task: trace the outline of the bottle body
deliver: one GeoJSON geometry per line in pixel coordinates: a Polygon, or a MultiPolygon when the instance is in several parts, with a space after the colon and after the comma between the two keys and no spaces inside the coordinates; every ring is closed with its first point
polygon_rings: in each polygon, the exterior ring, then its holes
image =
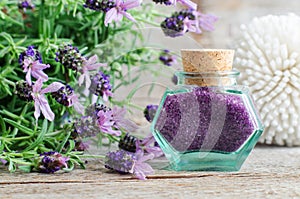
{"type": "Polygon", "coordinates": [[[247,87],[236,85],[236,80],[237,72],[224,72],[223,76],[217,73],[213,74],[185,73],[183,78],[178,75],[179,84],[173,89],[167,89],[164,95],[151,127],[155,137],[170,162],[171,167],[175,170],[205,170],[234,171],[239,170],[241,166],[255,145],[263,130],[262,125],[247,87]]]}

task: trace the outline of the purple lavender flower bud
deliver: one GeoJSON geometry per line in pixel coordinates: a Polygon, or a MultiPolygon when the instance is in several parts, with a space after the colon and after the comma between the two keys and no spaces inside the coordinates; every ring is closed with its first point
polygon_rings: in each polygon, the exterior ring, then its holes
{"type": "Polygon", "coordinates": [[[158,109],[158,105],[147,105],[145,109],[144,110],[144,115],[146,119],[150,122],[152,122],[156,113],[157,109],[158,109]]]}
{"type": "Polygon", "coordinates": [[[137,158],[135,154],[128,151],[121,150],[117,150],[119,151],[111,152],[107,153],[105,160],[105,167],[109,169],[114,170],[118,172],[123,174],[128,173],[133,173],[134,166],[136,161],[137,161],[137,158]]]}
{"type": "Polygon", "coordinates": [[[83,6],[92,10],[99,11],[107,12],[108,11],[112,8],[115,7],[115,2],[112,0],[86,0],[85,4],[83,6]]]}
{"type": "Polygon", "coordinates": [[[79,50],[75,47],[74,47],[70,44],[64,44],[60,46],[57,53],[56,54],[56,59],[55,57],[56,62],[60,62],[61,64],[67,68],[77,71],[81,68],[85,59],[79,52],[79,50]]]}
{"type": "Polygon", "coordinates": [[[156,3],[156,4],[160,3],[161,4],[167,5],[171,5],[174,3],[172,1],[168,0],[154,0],[152,1],[156,3]]]}
{"type": "Polygon", "coordinates": [[[82,117],[74,123],[74,127],[73,134],[78,135],[76,136],[77,138],[79,134],[80,137],[84,138],[85,137],[92,137],[96,135],[100,132],[100,129],[97,122],[97,116],[95,115],[91,116],[84,116],[82,117]]]}
{"type": "Polygon", "coordinates": [[[92,77],[92,80],[91,85],[89,89],[92,93],[98,96],[104,97],[102,98],[104,99],[102,100],[107,101],[108,97],[113,95],[111,91],[112,87],[110,83],[109,75],[106,75],[100,71],[97,74],[92,77]]]}
{"type": "Polygon", "coordinates": [[[56,101],[61,104],[65,106],[70,106],[72,102],[71,103],[71,99],[70,97],[74,94],[74,90],[73,89],[70,85],[66,85],[66,86],[60,88],[58,91],[51,93],[53,98],[55,98],[56,101]]]}
{"type": "Polygon", "coordinates": [[[34,4],[30,1],[32,0],[22,0],[24,1],[20,1],[18,4],[18,8],[21,9],[25,10],[28,9],[33,9],[34,8],[34,4]]]}
{"type": "Polygon", "coordinates": [[[39,63],[43,63],[42,62],[41,54],[36,50],[34,46],[29,46],[28,45],[27,50],[26,50],[19,55],[19,63],[22,67],[24,65],[24,61],[27,60],[31,61],[29,62],[39,61],[39,63]]]}
{"type": "Polygon", "coordinates": [[[186,19],[189,20],[195,20],[196,17],[195,16],[192,9],[186,9],[188,10],[184,10],[177,12],[173,13],[171,17],[166,18],[161,24],[161,27],[163,31],[166,36],[175,37],[184,35],[185,33],[189,31],[188,26],[187,28],[184,20],[186,19]]]}
{"type": "Polygon", "coordinates": [[[52,151],[50,152],[46,152],[40,155],[41,156],[37,159],[36,168],[39,172],[44,173],[53,173],[63,168],[67,168],[67,163],[69,159],[68,157],[63,157],[60,153],[52,151]]]}
{"type": "Polygon", "coordinates": [[[25,81],[21,80],[16,83],[16,91],[15,93],[22,99],[28,101],[33,101],[33,95],[32,97],[33,89],[32,85],[29,85],[29,83],[25,81]]]}
{"type": "Polygon", "coordinates": [[[127,133],[125,136],[120,139],[118,146],[119,148],[130,152],[134,152],[135,154],[136,150],[136,143],[138,139],[134,136],[127,133]]]}
{"type": "Polygon", "coordinates": [[[159,59],[163,64],[167,66],[171,66],[177,62],[176,59],[177,58],[173,55],[169,53],[171,52],[169,50],[165,50],[160,54],[159,59]]]}

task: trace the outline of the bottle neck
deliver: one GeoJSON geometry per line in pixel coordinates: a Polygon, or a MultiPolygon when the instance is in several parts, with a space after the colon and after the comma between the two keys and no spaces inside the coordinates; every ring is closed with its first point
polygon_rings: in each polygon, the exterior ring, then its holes
{"type": "Polygon", "coordinates": [[[186,72],[180,71],[176,72],[177,80],[177,84],[180,85],[187,85],[208,86],[229,86],[236,85],[237,83],[237,79],[240,73],[240,72],[236,70],[232,70],[230,71],[226,71],[206,72],[186,72]]]}

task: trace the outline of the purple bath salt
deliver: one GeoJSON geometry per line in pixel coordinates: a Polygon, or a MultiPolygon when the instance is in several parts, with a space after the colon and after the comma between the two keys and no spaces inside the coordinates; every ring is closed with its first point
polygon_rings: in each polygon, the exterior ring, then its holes
{"type": "Polygon", "coordinates": [[[155,128],[166,140],[173,148],[180,152],[197,150],[206,151],[212,151],[233,152],[239,149],[254,131],[254,126],[255,124],[242,98],[243,95],[230,93],[219,90],[217,87],[196,87],[190,92],[177,93],[168,95],[165,100],[156,123],[155,128]]]}

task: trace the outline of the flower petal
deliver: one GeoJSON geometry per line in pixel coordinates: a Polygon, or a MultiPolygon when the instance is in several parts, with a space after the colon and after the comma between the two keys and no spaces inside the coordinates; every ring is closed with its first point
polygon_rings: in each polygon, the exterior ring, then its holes
{"type": "Polygon", "coordinates": [[[118,17],[117,16],[118,13],[116,8],[112,8],[106,13],[105,20],[105,26],[106,26],[118,17]]]}
{"type": "Polygon", "coordinates": [[[31,85],[32,85],[31,76],[31,68],[29,67],[26,74],[26,77],[25,77],[28,84],[31,85]]]}
{"type": "Polygon", "coordinates": [[[84,80],[85,74],[81,74],[78,79],[78,85],[81,86],[84,80]]]}
{"type": "Polygon", "coordinates": [[[194,10],[197,10],[197,4],[189,0],[176,0],[179,2],[184,5],[185,5],[190,8],[194,10]]]}
{"type": "Polygon", "coordinates": [[[39,78],[32,87],[33,89],[33,93],[40,93],[41,89],[43,85],[43,80],[40,78],[39,78]]]}
{"type": "Polygon", "coordinates": [[[89,88],[91,84],[91,80],[89,75],[87,73],[85,76],[85,84],[86,88],[89,88]]]}
{"type": "Polygon", "coordinates": [[[124,15],[126,18],[134,22],[136,22],[136,21],[131,14],[124,11],[121,11],[120,14],[124,15]]]}
{"type": "Polygon", "coordinates": [[[41,90],[41,94],[54,92],[58,91],[60,88],[66,86],[63,84],[58,82],[54,82],[52,83],[47,87],[45,89],[41,90]]]}
{"type": "Polygon", "coordinates": [[[40,102],[37,100],[35,100],[34,105],[35,109],[34,113],[34,117],[35,117],[37,121],[40,116],[40,102]]]}
{"type": "Polygon", "coordinates": [[[132,8],[140,6],[141,2],[140,0],[129,0],[125,2],[124,2],[122,6],[123,10],[127,10],[132,8]]]}
{"type": "Polygon", "coordinates": [[[48,64],[43,64],[38,61],[36,61],[32,63],[32,67],[33,71],[39,70],[43,70],[50,67],[50,65],[48,64]]]}
{"type": "Polygon", "coordinates": [[[41,78],[44,82],[48,80],[48,75],[43,72],[44,71],[38,70],[36,71],[32,71],[31,75],[37,79],[41,78]]]}
{"type": "Polygon", "coordinates": [[[46,96],[40,95],[41,96],[37,99],[40,101],[40,109],[45,118],[49,120],[49,121],[53,121],[55,116],[50,107],[46,98],[44,97],[46,96]]]}

